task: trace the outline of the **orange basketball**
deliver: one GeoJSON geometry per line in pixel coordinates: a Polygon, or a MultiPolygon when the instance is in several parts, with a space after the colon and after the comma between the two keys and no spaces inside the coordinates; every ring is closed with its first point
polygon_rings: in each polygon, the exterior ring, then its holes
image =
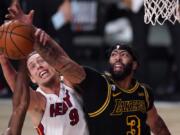
{"type": "Polygon", "coordinates": [[[0,28],[0,51],[4,53],[8,58],[16,60],[25,58],[31,51],[32,53],[33,48],[34,38],[33,39],[34,30],[33,26],[27,25],[23,23],[16,20],[17,21],[10,21],[3,24],[0,28]]]}

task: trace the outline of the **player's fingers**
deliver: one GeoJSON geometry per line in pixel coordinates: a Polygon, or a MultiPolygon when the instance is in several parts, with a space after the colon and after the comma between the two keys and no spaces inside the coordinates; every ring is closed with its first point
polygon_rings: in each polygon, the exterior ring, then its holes
{"type": "Polygon", "coordinates": [[[44,34],[43,30],[42,30],[38,28],[37,30],[36,28],[35,36],[36,40],[40,43],[42,44],[43,42],[44,34]]]}
{"type": "Polygon", "coordinates": [[[6,14],[5,17],[7,19],[11,19],[12,18],[10,14],[6,14]]]}
{"type": "Polygon", "coordinates": [[[39,43],[39,31],[40,31],[38,27],[35,31],[34,36],[36,43],[39,43]]]}
{"type": "Polygon", "coordinates": [[[20,2],[16,2],[14,3],[14,7],[18,12],[22,11],[21,7],[19,3],[20,2]]]}
{"type": "Polygon", "coordinates": [[[46,45],[47,41],[48,43],[49,37],[46,33],[45,33],[43,44],[44,45],[46,45]]]}
{"type": "Polygon", "coordinates": [[[5,17],[6,19],[11,20],[15,18],[15,16],[10,14],[6,14],[5,17]]]}
{"type": "Polygon", "coordinates": [[[33,20],[34,14],[35,11],[33,10],[31,10],[28,15],[31,20],[33,20]]]}
{"type": "MultiPolygon", "coordinates": [[[[45,36],[45,33],[42,29],[40,36],[40,43],[45,43],[44,42],[45,36]]],[[[43,44],[43,45],[44,45],[45,44],[43,44]]]]}
{"type": "Polygon", "coordinates": [[[17,13],[17,11],[12,8],[8,8],[9,15],[10,14],[15,16],[17,13]]]}
{"type": "Polygon", "coordinates": [[[7,23],[11,21],[11,19],[6,18],[8,19],[4,20],[4,23],[7,23]]]}
{"type": "Polygon", "coordinates": [[[34,35],[35,35],[36,38],[38,38],[40,34],[40,30],[41,29],[37,28],[34,35]]]}
{"type": "Polygon", "coordinates": [[[13,10],[17,11],[17,7],[15,2],[13,3],[12,4],[9,8],[13,9],[13,10]]]}

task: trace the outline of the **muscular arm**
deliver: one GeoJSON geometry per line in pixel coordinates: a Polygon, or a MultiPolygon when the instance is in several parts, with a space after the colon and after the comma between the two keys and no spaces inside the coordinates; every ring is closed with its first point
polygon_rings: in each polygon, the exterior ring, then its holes
{"type": "Polygon", "coordinates": [[[21,133],[22,127],[25,119],[26,113],[29,103],[30,98],[29,89],[29,79],[26,72],[25,66],[25,62],[23,62],[17,75],[16,81],[15,90],[13,97],[13,111],[9,122],[8,129],[6,134],[9,135],[20,135],[21,133]]]}
{"type": "MultiPolygon", "coordinates": [[[[51,38],[43,31],[39,29],[37,29],[35,35],[36,43],[34,46],[37,51],[46,61],[50,64],[61,74],[73,84],[76,84],[81,82],[85,77],[85,73],[83,68],[78,64],[69,58],[68,56],[60,46],[51,38]],[[47,44],[46,42],[47,40],[47,44]]],[[[6,18],[11,19],[17,19],[20,21],[25,22],[23,23],[28,24],[32,25],[33,18],[34,12],[33,10],[28,13],[30,14],[24,14],[19,4],[20,3],[15,2],[14,3],[9,9],[9,14],[6,15],[6,18]]]]}
{"type": "Polygon", "coordinates": [[[147,124],[150,126],[151,130],[154,134],[155,135],[171,135],[170,132],[167,127],[165,123],[162,118],[158,115],[156,108],[153,106],[154,107],[150,110],[148,112],[147,124]]]}
{"type": "Polygon", "coordinates": [[[15,85],[15,81],[17,73],[13,66],[11,64],[9,60],[2,54],[0,54],[0,62],[4,76],[6,80],[7,81],[9,86],[14,93],[15,85]]]}
{"type": "Polygon", "coordinates": [[[36,42],[35,46],[34,46],[37,52],[51,65],[61,74],[68,80],[72,83],[75,84],[77,84],[81,82],[85,77],[85,72],[83,68],[78,64],[71,59],[69,57],[64,51],[58,43],[56,42],[49,36],[43,31],[39,29],[37,29],[35,34],[37,42],[36,42]]]}

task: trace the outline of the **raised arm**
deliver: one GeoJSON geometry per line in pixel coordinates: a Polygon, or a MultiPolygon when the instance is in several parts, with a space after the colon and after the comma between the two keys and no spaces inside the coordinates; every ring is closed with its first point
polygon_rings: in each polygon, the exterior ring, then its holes
{"type": "Polygon", "coordinates": [[[157,112],[156,108],[153,106],[151,110],[148,111],[147,125],[148,124],[150,126],[151,130],[154,134],[155,135],[171,135],[171,134],[162,118],[161,118],[157,112]]]}
{"type": "MultiPolygon", "coordinates": [[[[78,64],[68,57],[68,56],[60,46],[46,33],[40,29],[36,29],[35,35],[36,41],[35,48],[44,59],[50,64],[61,74],[68,80],[73,84],[77,84],[81,82],[85,77],[85,73],[83,68],[78,64]]],[[[32,25],[33,15],[34,14],[33,10],[28,14],[26,16],[22,10],[19,4],[20,3],[15,2],[14,3],[8,10],[9,10],[9,14],[5,16],[7,17],[5,18],[12,19],[18,19],[18,20],[30,25],[32,25]]]]}
{"type": "Polygon", "coordinates": [[[81,82],[85,77],[85,72],[82,66],[81,66],[71,59],[61,47],[58,43],[53,40],[47,33],[40,29],[37,29],[35,33],[35,36],[36,42],[34,46],[35,50],[51,65],[62,75],[69,81],[74,84],[77,84],[81,82]]]}
{"type": "Polygon", "coordinates": [[[5,18],[9,20],[18,20],[28,25],[32,25],[34,14],[34,10],[31,10],[28,14],[24,14],[24,13],[20,6],[19,1],[20,0],[12,0],[12,4],[11,5],[8,9],[9,13],[5,15],[5,18]]]}
{"type": "Polygon", "coordinates": [[[22,129],[26,114],[26,112],[28,108],[30,99],[29,84],[29,79],[27,75],[26,66],[26,65],[25,61],[23,61],[20,66],[18,73],[16,77],[16,82],[15,89],[13,97],[13,111],[9,122],[8,129],[5,134],[6,135],[21,135],[21,133],[22,129]]]}
{"type": "Polygon", "coordinates": [[[14,68],[11,64],[9,60],[8,61],[7,57],[3,56],[5,55],[1,53],[0,56],[0,62],[4,76],[6,80],[7,81],[9,86],[12,91],[14,91],[15,87],[15,81],[17,74],[16,70],[14,68]]]}

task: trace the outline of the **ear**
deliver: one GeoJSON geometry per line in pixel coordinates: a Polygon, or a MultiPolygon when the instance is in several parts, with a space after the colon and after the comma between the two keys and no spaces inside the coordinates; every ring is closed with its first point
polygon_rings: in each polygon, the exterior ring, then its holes
{"type": "Polygon", "coordinates": [[[138,66],[138,63],[135,61],[133,61],[133,70],[137,70],[138,66]]]}

